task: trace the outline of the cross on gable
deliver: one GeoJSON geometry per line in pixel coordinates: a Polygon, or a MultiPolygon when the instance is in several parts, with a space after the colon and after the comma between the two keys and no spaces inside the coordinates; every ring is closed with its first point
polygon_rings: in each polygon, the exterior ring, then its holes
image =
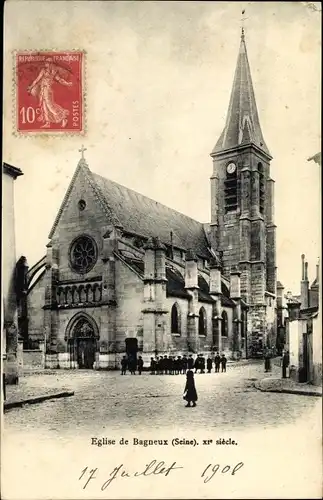
{"type": "Polygon", "coordinates": [[[84,151],[88,150],[86,149],[88,148],[85,148],[82,144],[81,149],[79,149],[79,153],[80,152],[82,156],[81,156],[83,160],[84,158],[84,151]]]}

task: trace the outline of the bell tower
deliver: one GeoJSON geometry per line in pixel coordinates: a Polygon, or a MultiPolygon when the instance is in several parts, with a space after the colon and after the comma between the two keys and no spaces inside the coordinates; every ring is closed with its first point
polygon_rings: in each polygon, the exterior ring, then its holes
{"type": "Polygon", "coordinates": [[[273,326],[268,319],[270,314],[267,306],[274,307],[276,291],[276,249],[274,217],[274,183],[270,175],[270,162],[272,158],[264,139],[260,125],[247,53],[244,30],[242,29],[240,46],[226,121],[224,129],[211,154],[213,162],[213,173],[211,179],[211,236],[213,248],[222,254],[222,273],[229,278],[231,270],[238,269],[241,273],[241,298],[249,305],[248,336],[257,333],[268,343],[268,332],[273,333],[273,326]]]}

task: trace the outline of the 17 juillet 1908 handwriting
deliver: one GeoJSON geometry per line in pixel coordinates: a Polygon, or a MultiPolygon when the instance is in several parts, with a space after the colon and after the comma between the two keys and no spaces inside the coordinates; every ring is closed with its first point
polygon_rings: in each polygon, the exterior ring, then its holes
{"type": "MultiPolygon", "coordinates": [[[[154,476],[158,475],[166,477],[176,472],[176,474],[180,473],[179,471],[185,469],[175,461],[169,464],[155,459],[137,470],[132,472],[128,467],[123,464],[113,467],[112,471],[105,476],[100,472],[99,468],[90,468],[87,466],[82,470],[78,479],[81,481],[82,487],[85,490],[92,481],[98,483],[101,491],[105,491],[114,481],[119,479],[154,476]]],[[[197,473],[198,477],[205,483],[207,483],[217,475],[229,475],[233,476],[244,466],[244,462],[239,462],[233,465],[216,463],[212,464],[208,464],[202,468],[197,473]]]]}

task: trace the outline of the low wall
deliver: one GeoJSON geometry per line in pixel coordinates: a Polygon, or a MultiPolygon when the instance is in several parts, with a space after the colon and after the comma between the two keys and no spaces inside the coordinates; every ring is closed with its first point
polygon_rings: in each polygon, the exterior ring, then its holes
{"type": "Polygon", "coordinates": [[[43,351],[39,350],[24,350],[23,353],[23,367],[26,368],[43,368],[44,366],[44,358],[43,351]]]}

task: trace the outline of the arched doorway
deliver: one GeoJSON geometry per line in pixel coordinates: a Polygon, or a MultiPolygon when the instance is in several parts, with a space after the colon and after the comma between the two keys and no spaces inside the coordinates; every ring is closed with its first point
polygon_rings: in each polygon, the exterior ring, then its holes
{"type": "Polygon", "coordinates": [[[76,362],[79,369],[94,369],[95,357],[97,349],[98,328],[94,320],[89,316],[82,313],[77,315],[73,318],[68,326],[67,333],[68,344],[70,356],[70,360],[76,362]]]}

